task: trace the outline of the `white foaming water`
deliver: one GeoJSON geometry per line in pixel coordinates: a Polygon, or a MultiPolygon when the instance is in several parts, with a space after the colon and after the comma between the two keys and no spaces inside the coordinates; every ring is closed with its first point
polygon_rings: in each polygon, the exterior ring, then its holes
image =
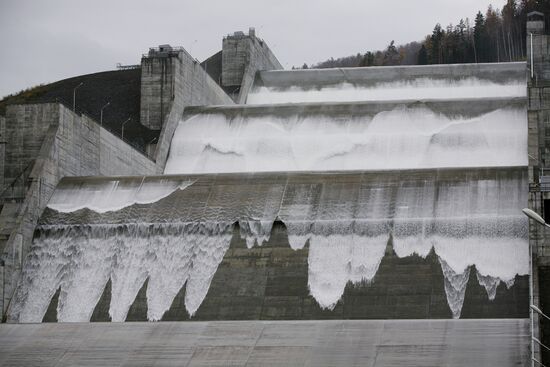
{"type": "Polygon", "coordinates": [[[308,284],[311,294],[317,301],[322,308],[333,309],[342,296],[347,283],[369,282],[374,278],[384,254],[387,243],[387,237],[381,236],[371,238],[352,235],[340,235],[320,236],[314,235],[311,239],[308,260],[309,267],[308,278],[308,284]]]}
{"type": "Polygon", "coordinates": [[[511,81],[506,84],[499,84],[486,80],[471,77],[454,81],[449,79],[442,80],[426,78],[419,78],[408,81],[385,82],[374,84],[370,86],[344,83],[318,88],[306,89],[294,86],[288,88],[258,87],[253,89],[247,98],[247,104],[267,104],[313,102],[349,102],[368,101],[421,99],[457,99],[493,97],[526,97],[526,89],[524,81],[511,81]]]}
{"type": "Polygon", "coordinates": [[[240,230],[240,235],[242,239],[244,239],[249,249],[255,246],[253,245],[261,246],[270,239],[271,232],[275,218],[270,219],[272,220],[239,220],[240,230]]]}
{"type": "MultiPolygon", "coordinates": [[[[525,239],[495,238],[475,238],[457,239],[450,237],[437,237],[424,238],[425,243],[420,250],[414,246],[405,250],[403,244],[395,245],[394,249],[399,257],[406,257],[415,254],[425,257],[433,247],[440,261],[445,279],[445,289],[449,305],[455,318],[460,317],[471,266],[476,266],[480,284],[486,288],[490,300],[495,300],[496,288],[501,281],[512,287],[516,274],[528,274],[528,253],[525,239]]],[[[348,282],[354,283],[371,282],[383,257],[389,236],[378,236],[372,237],[348,235],[317,236],[313,234],[310,239],[308,284],[312,295],[323,308],[332,309],[340,299],[348,282]]]]}
{"type": "Polygon", "coordinates": [[[451,310],[452,314],[455,319],[460,317],[461,312],[464,301],[466,287],[469,280],[470,270],[468,266],[462,273],[458,273],[443,260],[444,259],[439,258],[444,277],[444,285],[448,303],[451,310]]]}
{"type": "Polygon", "coordinates": [[[413,107],[378,113],[372,118],[366,116],[350,119],[336,119],[324,116],[296,116],[284,119],[273,116],[228,118],[220,114],[200,114],[180,122],[172,140],[171,149],[165,169],[166,174],[236,172],[294,171],[418,169],[419,168],[519,166],[527,164],[527,129],[525,109],[501,109],[473,118],[450,118],[421,107],[413,107]]]}
{"type": "Polygon", "coordinates": [[[140,182],[133,180],[91,181],[84,187],[77,185],[64,185],[56,190],[48,203],[48,207],[60,212],[71,212],[86,208],[90,209],[99,213],[104,213],[110,211],[116,211],[135,204],[146,204],[155,202],[169,195],[177,189],[184,189],[194,182],[188,181],[179,182],[174,180],[143,177],[140,182]]]}
{"type": "Polygon", "coordinates": [[[207,294],[212,279],[229,245],[231,238],[231,226],[227,224],[197,225],[159,225],[105,226],[78,228],[74,227],[62,227],[51,229],[36,240],[32,253],[29,257],[10,312],[10,319],[19,322],[41,322],[55,291],[61,286],[61,291],[57,310],[59,322],[88,322],[109,278],[112,282],[111,302],[109,311],[112,321],[124,321],[131,305],[143,284],[149,279],[147,290],[148,319],[152,321],[160,320],[162,316],[169,308],[180,289],[185,285],[185,307],[192,317],[207,294]]]}
{"type": "MultiPolygon", "coordinates": [[[[498,278],[489,276],[485,276],[481,275],[477,270],[476,272],[476,276],[479,284],[483,286],[486,290],[489,300],[493,301],[496,297],[496,294],[498,286],[501,282],[502,281],[498,278]]],[[[506,282],[507,286],[508,286],[509,282],[506,282]]]]}

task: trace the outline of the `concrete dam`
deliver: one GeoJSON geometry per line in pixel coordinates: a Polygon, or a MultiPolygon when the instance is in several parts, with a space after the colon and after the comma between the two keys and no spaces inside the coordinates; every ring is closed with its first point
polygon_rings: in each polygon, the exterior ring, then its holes
{"type": "Polygon", "coordinates": [[[0,210],[0,267],[3,321],[0,327],[0,365],[46,365],[327,366],[528,366],[531,359],[548,365],[548,357],[531,336],[547,343],[547,331],[529,306],[537,305],[547,314],[549,268],[544,264],[544,230],[529,223],[520,209],[528,207],[543,215],[550,202],[541,184],[550,181],[542,168],[550,155],[546,146],[550,106],[543,80],[550,80],[550,68],[544,68],[547,42],[534,33],[533,63],[510,63],[285,70],[252,28],[247,35],[239,31],[223,38],[221,51],[201,63],[183,49],[164,45],[150,49],[131,69],[80,76],[43,87],[46,93],[24,105],[0,105],[0,133],[8,142],[0,147],[0,183],[16,182],[0,210]],[[97,112],[86,115],[47,98],[72,95],[73,87],[80,84],[85,107],[97,112]],[[118,91],[109,108],[88,85],[118,91]]]}
{"type": "Polygon", "coordinates": [[[32,247],[9,310],[9,322],[57,322],[190,320],[474,318],[527,318],[529,262],[527,220],[520,214],[527,201],[527,135],[524,63],[509,64],[375,69],[259,72],[245,105],[186,107],[172,139],[164,176],[69,178],[61,180],[39,221],[32,247]]]}

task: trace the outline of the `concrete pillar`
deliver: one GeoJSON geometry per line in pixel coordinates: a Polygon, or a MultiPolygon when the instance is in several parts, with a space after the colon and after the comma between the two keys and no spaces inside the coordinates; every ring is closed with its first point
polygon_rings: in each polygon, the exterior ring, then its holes
{"type": "Polygon", "coordinates": [[[265,42],[257,37],[254,28],[250,28],[248,34],[241,32],[235,32],[223,39],[222,50],[222,64],[221,85],[231,96],[238,103],[244,103],[249,90],[253,83],[257,71],[268,70],[278,70],[283,69],[281,65],[265,42]]]}
{"type": "MultiPolygon", "coordinates": [[[[545,33],[544,14],[533,12],[528,15],[526,43],[527,47],[528,123],[528,150],[529,158],[528,162],[530,192],[529,199],[529,207],[543,216],[545,200],[550,199],[550,192],[540,185],[541,176],[547,176],[546,172],[550,173],[550,146],[546,142],[546,131],[550,131],[550,62],[548,51],[549,38],[545,33]]],[[[540,308],[546,313],[550,312],[544,301],[548,297],[545,284],[548,280],[542,277],[548,271],[540,271],[550,266],[550,253],[546,247],[547,229],[530,220],[529,229],[529,240],[532,264],[531,269],[531,293],[529,302],[540,308]]],[[[543,326],[545,321],[535,312],[531,311],[532,336],[547,346],[550,342],[550,335],[545,335],[543,326]]],[[[532,342],[532,358],[546,365],[550,364],[549,355],[542,352],[540,345],[536,342],[532,342]]],[[[544,218],[548,222],[550,218],[544,218]]],[[[535,362],[531,361],[530,366],[535,362]]]]}
{"type": "Polygon", "coordinates": [[[143,55],[141,63],[141,86],[140,121],[142,125],[154,130],[161,130],[165,119],[170,111],[174,97],[174,84],[175,68],[178,56],[178,51],[174,49],[169,45],[162,45],[157,48],[151,48],[148,54],[143,55]]]}

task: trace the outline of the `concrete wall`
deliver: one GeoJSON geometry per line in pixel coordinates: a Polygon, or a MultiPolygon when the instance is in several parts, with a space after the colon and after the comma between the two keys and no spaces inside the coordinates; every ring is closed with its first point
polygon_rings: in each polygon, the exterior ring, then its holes
{"type": "MultiPolygon", "coordinates": [[[[6,241],[0,241],[0,254],[5,263],[6,276],[4,294],[6,308],[16,284],[22,263],[30,247],[35,227],[38,219],[60,179],[66,176],[114,175],[143,175],[159,173],[159,170],[154,162],[101,127],[89,117],[77,115],[61,104],[37,104],[35,105],[14,105],[8,107],[6,121],[8,138],[5,173],[12,179],[21,167],[30,166],[30,170],[25,175],[25,179],[17,182],[16,192],[24,197],[18,205],[9,224],[12,228],[2,228],[2,232],[6,231],[10,234],[6,241]]],[[[0,214],[0,225],[7,225],[0,214]]],[[[6,205],[2,211],[12,207],[6,205]]]]}
{"type": "Polygon", "coordinates": [[[158,55],[153,51],[146,57],[144,56],[141,61],[141,87],[140,120],[141,124],[151,129],[160,130],[162,127],[162,122],[169,112],[174,94],[174,78],[176,58],[167,53],[163,53],[158,55]]]}
{"type": "Polygon", "coordinates": [[[141,152],[124,143],[115,135],[105,129],[101,128],[98,130],[100,146],[99,147],[99,174],[104,176],[123,175],[130,175],[134,174],[145,175],[153,173],[158,173],[162,172],[162,167],[158,167],[154,162],[141,152]]]}
{"type": "Polygon", "coordinates": [[[149,128],[158,130],[162,129],[173,107],[179,108],[193,105],[224,104],[234,103],[220,87],[203,69],[198,61],[181,48],[170,52],[158,52],[152,49],[148,55],[142,58],[141,117],[141,123],[149,128]]]}
{"type": "MultiPolygon", "coordinates": [[[[23,182],[30,172],[30,167],[40,152],[43,142],[50,125],[54,124],[59,117],[59,107],[54,104],[48,104],[37,107],[30,106],[20,107],[11,106],[7,108],[6,114],[5,149],[4,178],[6,183],[10,183],[24,172],[23,182]]],[[[18,188],[11,195],[15,197],[24,197],[25,191],[19,182],[18,188]]]]}
{"type": "Polygon", "coordinates": [[[253,84],[255,76],[257,71],[266,70],[278,70],[283,68],[277,59],[264,41],[256,37],[254,29],[250,29],[248,36],[241,32],[237,32],[224,38],[222,49],[222,75],[221,80],[224,87],[240,87],[233,99],[240,104],[245,103],[249,91],[253,84]]]}

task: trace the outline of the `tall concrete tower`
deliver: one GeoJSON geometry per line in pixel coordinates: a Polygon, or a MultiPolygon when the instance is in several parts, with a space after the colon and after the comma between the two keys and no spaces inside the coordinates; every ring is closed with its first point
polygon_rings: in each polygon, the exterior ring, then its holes
{"type": "Polygon", "coordinates": [[[140,120],[143,125],[154,130],[160,130],[164,120],[170,110],[175,93],[174,86],[174,78],[176,63],[179,52],[169,45],[161,45],[157,48],[151,48],[147,54],[143,55],[141,62],[141,89],[140,120]]]}
{"type": "Polygon", "coordinates": [[[239,31],[227,36],[223,39],[222,52],[222,68],[221,83],[224,88],[237,103],[244,103],[249,90],[254,82],[255,72],[265,70],[277,70],[282,69],[281,65],[265,42],[257,37],[254,28],[250,28],[248,34],[239,31]]]}
{"type": "MultiPolygon", "coordinates": [[[[526,46],[527,44],[528,92],[528,150],[530,191],[529,196],[529,207],[543,216],[546,222],[550,222],[550,73],[550,36],[546,35],[544,16],[541,12],[530,12],[528,16],[526,46]]],[[[529,232],[530,247],[532,260],[531,279],[531,296],[530,303],[540,308],[547,315],[550,311],[550,246],[548,246],[547,233],[539,224],[530,221],[529,232]]],[[[550,342],[550,324],[539,316],[538,312],[532,312],[533,328],[532,332],[534,337],[539,339],[547,346],[550,342]]],[[[550,353],[536,343],[532,343],[532,359],[540,361],[544,364],[550,363],[550,353]]]]}

